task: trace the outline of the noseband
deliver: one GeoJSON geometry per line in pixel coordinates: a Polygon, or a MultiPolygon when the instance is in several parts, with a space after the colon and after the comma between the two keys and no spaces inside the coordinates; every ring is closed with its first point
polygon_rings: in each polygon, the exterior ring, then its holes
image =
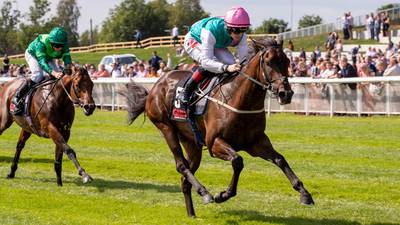
{"type": "MultiPolygon", "coordinates": [[[[61,86],[62,86],[64,91],[67,95],[71,101],[74,105],[80,105],[78,106],[83,107],[84,105],[83,103],[78,96],[78,94],[75,86],[72,82],[71,87],[73,89],[73,93],[75,97],[75,98],[72,97],[66,88],[64,84],[62,78],[61,80],[61,86]]],[[[73,81],[74,78],[73,77],[76,75],[73,75],[72,78],[73,81]]]]}

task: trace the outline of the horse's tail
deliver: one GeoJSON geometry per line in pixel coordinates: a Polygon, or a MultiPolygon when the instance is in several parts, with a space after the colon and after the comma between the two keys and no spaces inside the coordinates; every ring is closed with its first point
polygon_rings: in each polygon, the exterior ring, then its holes
{"type": "Polygon", "coordinates": [[[133,123],[136,118],[142,113],[144,112],[145,108],[146,99],[148,95],[148,90],[143,86],[132,81],[130,83],[126,84],[126,89],[124,90],[119,93],[127,98],[128,123],[129,124],[133,123]]]}

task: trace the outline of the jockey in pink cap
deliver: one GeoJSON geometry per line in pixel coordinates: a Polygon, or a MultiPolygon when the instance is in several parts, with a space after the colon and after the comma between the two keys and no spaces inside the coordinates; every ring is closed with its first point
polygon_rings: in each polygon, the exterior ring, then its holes
{"type": "Polygon", "coordinates": [[[204,77],[210,74],[221,74],[225,72],[229,72],[232,73],[240,70],[241,68],[240,64],[236,63],[233,55],[227,48],[231,46],[236,48],[238,59],[241,63],[245,58],[247,54],[247,36],[245,33],[248,29],[250,25],[250,19],[248,14],[244,8],[240,7],[233,7],[225,14],[224,18],[212,17],[203,19],[193,24],[185,38],[184,45],[185,50],[191,57],[193,59],[198,62],[201,68],[194,72],[192,76],[187,82],[179,98],[186,110],[187,108],[189,100],[194,90],[204,77]]]}

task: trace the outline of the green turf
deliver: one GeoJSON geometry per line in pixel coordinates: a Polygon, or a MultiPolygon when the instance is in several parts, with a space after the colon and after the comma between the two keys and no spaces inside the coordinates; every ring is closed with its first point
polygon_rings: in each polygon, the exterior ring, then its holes
{"type": "MultiPolygon", "coordinates": [[[[245,166],[239,182],[238,195],[225,203],[203,205],[199,196],[193,192],[197,219],[191,219],[187,217],[179,185],[180,177],[175,168],[172,156],[160,134],[147,119],[144,125],[142,116],[131,126],[126,126],[126,112],[108,112],[97,110],[92,117],[85,117],[79,109],[69,144],[76,150],[78,158],[86,170],[95,180],[85,186],[70,161],[64,156],[63,173],[64,187],[57,187],[53,168],[54,146],[48,139],[32,137],[24,149],[15,180],[6,179],[13,156],[19,129],[14,125],[0,137],[0,224],[167,224],[211,224],[215,225],[258,224],[316,225],[342,224],[347,225],[370,224],[400,224],[400,145],[399,141],[400,117],[339,117],[335,118],[286,114],[275,114],[267,119],[267,132],[276,149],[282,153],[313,195],[316,205],[308,208],[299,204],[299,195],[291,187],[287,179],[279,169],[270,163],[250,156],[243,152],[245,166]]],[[[208,151],[204,151],[203,162],[197,174],[198,179],[214,194],[225,189],[232,173],[230,163],[209,157],[208,151]]]]}

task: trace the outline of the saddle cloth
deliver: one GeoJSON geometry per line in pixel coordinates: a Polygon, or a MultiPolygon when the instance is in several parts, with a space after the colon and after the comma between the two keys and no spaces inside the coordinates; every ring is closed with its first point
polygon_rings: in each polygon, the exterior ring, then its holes
{"type": "MultiPolygon", "coordinates": [[[[204,115],[207,109],[208,104],[208,100],[203,97],[201,99],[197,93],[205,93],[206,95],[210,95],[212,89],[217,85],[219,80],[221,76],[213,76],[202,81],[196,91],[192,95],[189,102],[191,104],[196,101],[196,103],[190,107],[189,111],[191,115],[199,116],[204,115]]],[[[171,108],[170,119],[177,121],[188,121],[183,115],[187,114],[181,106],[182,105],[179,99],[177,98],[181,93],[185,84],[189,80],[190,76],[188,76],[178,82],[175,88],[175,93],[172,104],[171,108]]]]}

